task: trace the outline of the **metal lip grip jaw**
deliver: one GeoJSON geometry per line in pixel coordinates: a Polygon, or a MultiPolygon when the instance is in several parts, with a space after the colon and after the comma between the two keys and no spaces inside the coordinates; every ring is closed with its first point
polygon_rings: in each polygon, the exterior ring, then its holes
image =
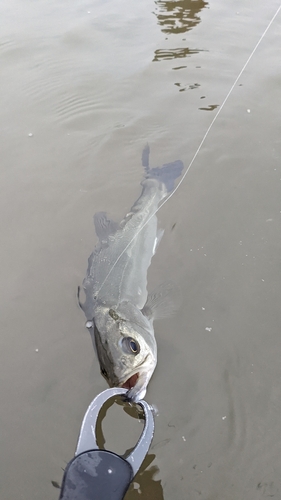
{"type": "Polygon", "coordinates": [[[112,397],[126,395],[127,389],[119,388],[112,388],[106,390],[98,395],[91,403],[84,417],[81,428],[74,459],[69,462],[66,468],[63,479],[59,500],[122,500],[131,482],[138,471],[149,449],[153,437],[154,429],[154,420],[152,411],[148,403],[142,400],[138,402],[144,411],[145,423],[142,433],[136,446],[126,459],[114,453],[107,450],[99,450],[96,440],[96,426],[99,413],[104,403],[112,397]]]}

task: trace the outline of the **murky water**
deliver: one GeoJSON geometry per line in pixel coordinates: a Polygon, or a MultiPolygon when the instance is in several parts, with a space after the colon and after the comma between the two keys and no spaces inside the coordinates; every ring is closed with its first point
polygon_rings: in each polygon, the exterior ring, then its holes
{"type": "MultiPolygon", "coordinates": [[[[76,298],[76,290],[84,276],[87,259],[95,242],[91,215],[104,209],[116,218],[123,216],[139,193],[142,174],[140,159],[143,144],[150,142],[152,165],[161,164],[178,158],[188,165],[217,110],[277,8],[280,1],[205,1],[201,0],[112,2],[11,0],[0,5],[2,25],[0,38],[1,74],[1,267],[2,271],[0,371],[1,405],[0,500],[58,499],[59,491],[51,482],[60,483],[65,463],[72,458],[83,414],[92,398],[105,387],[76,298]]],[[[158,407],[155,438],[150,452],[126,499],[251,500],[280,497],[281,387],[280,295],[281,147],[280,113],[281,97],[280,39],[281,21],[280,13],[261,43],[223,109],[181,187],[159,213],[160,224],[166,231],[149,273],[149,288],[171,278],[182,288],[183,303],[176,317],[155,323],[160,359],[146,398],[158,407]]],[[[140,430],[137,423],[118,407],[109,411],[103,425],[107,446],[121,453],[134,444],[140,430]]]]}

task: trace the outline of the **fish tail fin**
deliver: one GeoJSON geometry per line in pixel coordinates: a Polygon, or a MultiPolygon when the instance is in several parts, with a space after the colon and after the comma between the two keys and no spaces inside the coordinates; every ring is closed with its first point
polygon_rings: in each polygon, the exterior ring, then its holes
{"type": "Polygon", "coordinates": [[[147,179],[156,179],[164,184],[169,194],[172,190],[173,192],[175,180],[180,176],[182,172],[184,167],[183,163],[179,160],[169,163],[165,164],[161,167],[149,168],[149,157],[150,149],[148,143],[144,148],[142,154],[142,165],[144,168],[146,174],[145,177],[147,179]]]}
{"type": "Polygon", "coordinates": [[[146,178],[151,179],[149,178],[154,178],[158,180],[164,184],[166,188],[168,193],[172,192],[175,186],[174,185],[175,181],[181,174],[183,170],[184,166],[181,160],[177,160],[170,163],[165,164],[161,167],[156,167],[148,169],[147,173],[146,178]]]}

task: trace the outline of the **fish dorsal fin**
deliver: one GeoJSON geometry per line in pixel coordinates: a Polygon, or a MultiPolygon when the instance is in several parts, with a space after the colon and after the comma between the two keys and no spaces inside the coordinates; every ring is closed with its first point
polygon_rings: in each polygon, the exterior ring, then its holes
{"type": "Polygon", "coordinates": [[[154,291],[149,294],[145,305],[142,310],[143,314],[149,318],[147,319],[156,319],[165,318],[170,316],[174,314],[179,308],[181,304],[181,297],[179,288],[172,282],[170,281],[160,284],[154,291]]]}
{"type": "Polygon", "coordinates": [[[118,223],[115,222],[107,218],[107,216],[106,212],[99,212],[94,215],[94,220],[95,230],[98,237],[101,242],[105,240],[107,240],[108,236],[113,235],[117,230],[119,226],[118,223]]]}

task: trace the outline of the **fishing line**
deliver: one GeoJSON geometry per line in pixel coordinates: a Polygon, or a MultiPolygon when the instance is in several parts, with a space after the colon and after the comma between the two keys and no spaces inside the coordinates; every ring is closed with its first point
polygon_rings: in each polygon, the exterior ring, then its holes
{"type": "MultiPolygon", "coordinates": [[[[217,119],[219,115],[235,87],[238,81],[252,58],[261,42],[272,24],[277,16],[281,8],[281,3],[276,12],[270,21],[268,25],[258,41],[255,46],[239,73],[230,89],[227,94],[218,110],[206,131],[192,159],[183,176],[180,180],[175,188],[169,196],[162,202],[154,213],[151,217],[156,214],[161,207],[168,201],[181,185],[194,162],[209,133],[213,125],[217,119]]],[[[148,223],[150,219],[146,220],[146,224],[148,223]]]]}
{"type": "Polygon", "coordinates": [[[218,109],[214,117],[206,131],[201,141],[188,166],[185,172],[175,188],[169,196],[164,200],[147,220],[139,229],[131,240],[123,250],[112,266],[100,287],[95,297],[97,297],[112,271],[123,255],[138,235],[154,216],[163,206],[175,193],[181,185],[194,162],[200,151],[210,131],[229,98],[235,87],[238,81],[248,65],[256,51],[278,14],[281,9],[281,3],[273,16],[247,59],[235,80],[223,101],[221,105],[218,109]]]}

